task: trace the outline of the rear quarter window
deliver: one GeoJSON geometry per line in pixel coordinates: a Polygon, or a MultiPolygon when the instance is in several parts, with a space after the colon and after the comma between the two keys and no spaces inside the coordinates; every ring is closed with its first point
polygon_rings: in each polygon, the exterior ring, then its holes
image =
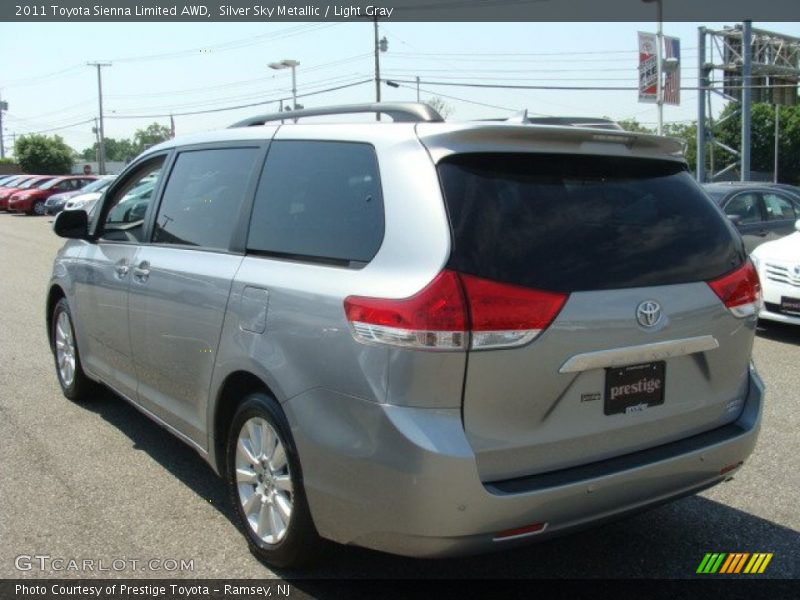
{"type": "Polygon", "coordinates": [[[548,290],[566,292],[674,284],[713,279],[739,266],[746,256],[734,228],[678,162],[596,156],[486,153],[453,155],[444,160],[438,168],[452,226],[453,242],[449,268],[502,282],[548,290]]]}
{"type": "Polygon", "coordinates": [[[350,264],[367,263],[374,257],[383,240],[384,230],[384,213],[377,159],[372,145],[360,143],[315,141],[276,141],[271,144],[257,192],[250,224],[247,247],[248,251],[295,259],[350,264]]]}

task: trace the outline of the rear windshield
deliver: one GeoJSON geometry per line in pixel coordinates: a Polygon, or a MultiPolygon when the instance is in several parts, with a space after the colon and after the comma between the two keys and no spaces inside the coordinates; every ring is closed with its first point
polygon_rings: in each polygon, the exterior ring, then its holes
{"type": "Polygon", "coordinates": [[[459,154],[446,158],[438,167],[453,231],[453,248],[448,266],[454,270],[517,285],[561,292],[611,289],[683,283],[713,279],[742,264],[745,255],[737,233],[679,162],[592,156],[494,153],[490,154],[459,154]]]}

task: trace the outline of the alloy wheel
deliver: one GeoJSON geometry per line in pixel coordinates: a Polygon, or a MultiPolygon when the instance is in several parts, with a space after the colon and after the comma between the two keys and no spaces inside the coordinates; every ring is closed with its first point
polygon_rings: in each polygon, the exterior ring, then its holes
{"type": "Polygon", "coordinates": [[[76,355],[74,336],[70,320],[68,314],[63,311],[59,313],[56,324],[55,337],[55,345],[57,365],[61,379],[65,387],[70,387],[74,380],[75,375],[76,355]]]}
{"type": "Polygon", "coordinates": [[[252,531],[266,544],[279,544],[286,535],[290,524],[294,505],[293,486],[285,447],[274,427],[265,418],[253,417],[245,422],[240,431],[237,442],[235,463],[238,494],[243,512],[252,531]]]}

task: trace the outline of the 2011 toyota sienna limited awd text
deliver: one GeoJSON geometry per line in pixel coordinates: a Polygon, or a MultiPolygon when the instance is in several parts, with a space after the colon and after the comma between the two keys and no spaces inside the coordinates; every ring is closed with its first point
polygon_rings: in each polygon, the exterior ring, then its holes
{"type": "Polygon", "coordinates": [[[47,326],[64,395],[75,400],[91,399],[96,381],[108,386],[198,451],[227,482],[235,512],[254,553],[275,565],[295,565],[316,554],[321,538],[411,556],[438,556],[507,548],[702,490],[730,477],[754,449],[765,389],[750,362],[761,288],[734,227],[693,181],[676,140],[605,129],[506,122],[446,123],[425,104],[348,106],[253,118],[225,130],[169,141],[140,155],[111,186],[91,219],[81,210],[59,214],[54,230],[69,239],[57,256],[47,296],[47,326]],[[395,122],[281,124],[278,119],[378,110],[395,122]]]}

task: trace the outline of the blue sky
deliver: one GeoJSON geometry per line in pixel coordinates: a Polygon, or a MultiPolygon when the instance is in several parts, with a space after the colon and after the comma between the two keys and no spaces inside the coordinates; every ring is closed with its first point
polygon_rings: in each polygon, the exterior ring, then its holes
{"type": "MultiPolygon", "coordinates": [[[[82,123],[97,116],[96,70],[85,65],[86,61],[113,61],[103,74],[105,130],[108,137],[130,137],[135,130],[155,121],[169,125],[169,117],[150,117],[273,100],[269,105],[231,111],[175,117],[177,134],[220,128],[247,116],[277,110],[278,98],[291,96],[290,72],[269,70],[267,63],[287,58],[298,59],[297,84],[299,94],[371,79],[374,75],[372,23],[109,23],[0,23],[0,53],[4,58],[0,76],[0,95],[10,105],[3,122],[6,145],[10,147],[11,135],[37,131],[59,134],[78,151],[93,143],[92,123],[82,123]]],[[[656,124],[656,106],[637,103],[636,91],[561,91],[485,89],[438,86],[435,81],[457,81],[541,85],[637,85],[637,31],[655,31],[655,23],[387,23],[381,23],[381,34],[389,40],[389,50],[381,55],[382,77],[411,80],[420,75],[423,101],[433,95],[447,95],[456,120],[508,115],[522,107],[539,114],[635,118],[647,124],[656,124]]],[[[697,23],[664,23],[664,33],[681,38],[683,83],[697,84],[697,23]]],[[[299,100],[307,106],[375,100],[374,83],[370,82],[299,100]]],[[[665,122],[692,120],[696,115],[696,91],[684,91],[680,107],[665,106],[665,122]]],[[[382,86],[383,100],[414,100],[417,90],[382,86]]],[[[800,37],[800,23],[757,23],[753,26],[800,37]]],[[[702,23],[713,28],[734,23],[702,23]]]]}

